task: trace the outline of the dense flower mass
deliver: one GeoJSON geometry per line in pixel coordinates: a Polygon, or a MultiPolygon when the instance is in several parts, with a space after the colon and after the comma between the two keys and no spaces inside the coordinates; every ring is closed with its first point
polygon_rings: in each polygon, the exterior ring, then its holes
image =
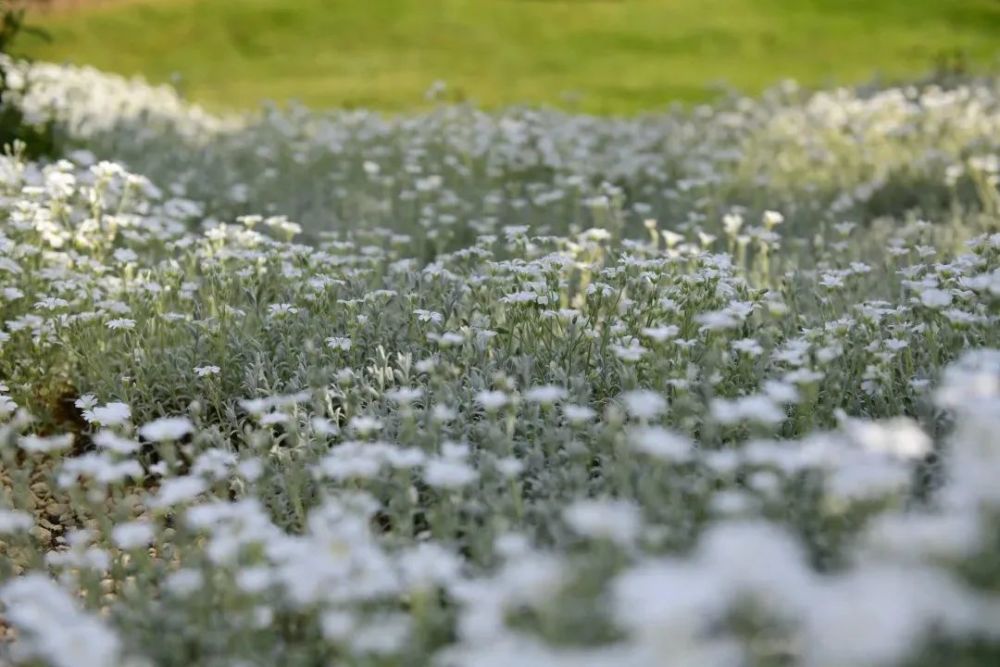
{"type": "Polygon", "coordinates": [[[0,164],[0,663],[66,665],[801,665],[805,666],[995,664],[1000,660],[1000,444],[1000,87],[990,83],[805,94],[789,86],[762,98],[633,119],[603,119],[526,109],[489,114],[461,106],[393,119],[362,111],[320,114],[293,109],[222,120],[190,107],[172,92],[86,70],[17,63],[23,83],[10,100],[35,119],[52,121],[67,147],[61,158],[36,163],[12,146],[0,164]]]}

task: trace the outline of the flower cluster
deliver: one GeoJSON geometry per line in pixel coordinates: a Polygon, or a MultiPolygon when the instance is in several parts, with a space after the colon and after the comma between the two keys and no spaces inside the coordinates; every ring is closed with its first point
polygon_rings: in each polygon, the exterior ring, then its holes
{"type": "Polygon", "coordinates": [[[50,164],[27,161],[15,148],[0,163],[0,661],[61,665],[312,664],[383,665],[885,665],[992,664],[1000,654],[1000,485],[1000,234],[996,227],[1000,93],[988,84],[861,93],[784,91],[695,111],[633,120],[578,117],[530,109],[487,114],[459,106],[390,120],[367,112],[266,111],[258,117],[215,119],[161,90],[75,69],[34,64],[24,107],[59,122],[78,148],[50,164]]]}

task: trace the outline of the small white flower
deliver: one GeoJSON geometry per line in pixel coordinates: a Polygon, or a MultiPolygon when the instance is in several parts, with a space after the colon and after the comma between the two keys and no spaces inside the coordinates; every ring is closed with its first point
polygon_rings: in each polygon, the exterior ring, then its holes
{"type": "Polygon", "coordinates": [[[675,338],[679,333],[679,327],[675,325],[664,325],[655,327],[647,327],[642,329],[642,334],[647,337],[656,342],[663,342],[675,338]]]}
{"type": "Polygon", "coordinates": [[[412,312],[417,316],[418,321],[428,323],[441,324],[444,320],[443,315],[437,312],[420,309],[417,309],[412,312]]]}
{"type": "MultiPolygon", "coordinates": [[[[445,332],[435,338],[434,338],[441,347],[451,347],[460,345],[465,342],[466,338],[461,332],[445,332]]],[[[431,339],[430,333],[427,338],[431,339]]]]}
{"type": "Polygon", "coordinates": [[[262,426],[266,426],[289,422],[289,415],[282,412],[274,411],[265,414],[259,417],[259,424],[262,426]]]}
{"type": "Polygon", "coordinates": [[[800,399],[799,392],[792,383],[773,380],[769,380],[764,382],[764,393],[776,403],[781,404],[796,404],[800,399]]]}
{"type": "Polygon", "coordinates": [[[136,322],[135,320],[126,318],[115,318],[117,319],[112,319],[106,322],[106,327],[112,330],[129,330],[134,329],[136,322]]]}
{"type": "Polygon", "coordinates": [[[457,418],[458,414],[456,410],[444,404],[438,404],[433,407],[432,414],[433,419],[438,422],[445,423],[452,421],[457,418]]]}
{"type": "Polygon", "coordinates": [[[469,445],[465,443],[446,441],[441,444],[442,456],[447,459],[456,460],[463,460],[467,459],[471,451],[469,445]]]}
{"type": "Polygon", "coordinates": [[[649,351],[636,341],[632,340],[627,345],[615,344],[610,346],[613,352],[620,360],[633,363],[639,361],[649,351]]]}
{"type": "Polygon", "coordinates": [[[149,502],[150,506],[157,508],[167,508],[177,504],[195,499],[199,495],[207,490],[207,483],[203,478],[192,476],[184,476],[164,479],[161,484],[158,494],[149,502]]]}
{"type": "Polygon", "coordinates": [[[203,585],[203,577],[200,571],[187,568],[176,571],[168,575],[164,582],[167,590],[175,595],[183,597],[190,595],[200,590],[203,585]]]}
{"type": "Polygon", "coordinates": [[[497,469],[505,478],[513,478],[518,476],[524,471],[525,465],[522,461],[514,457],[506,457],[496,461],[497,469]]]}
{"type": "Polygon", "coordinates": [[[755,339],[749,338],[734,340],[731,345],[734,350],[748,355],[754,357],[760,356],[764,351],[762,346],[755,339]]]}
{"type": "Polygon", "coordinates": [[[298,313],[300,309],[288,303],[278,303],[268,305],[268,312],[271,317],[281,317],[298,313]]]}
{"type": "Polygon", "coordinates": [[[20,437],[18,443],[21,448],[28,452],[35,453],[50,453],[69,449],[74,441],[74,437],[72,433],[43,437],[35,435],[26,435],[20,437]]]}
{"type": "Polygon", "coordinates": [[[258,594],[264,592],[271,586],[273,581],[272,572],[268,567],[262,566],[245,567],[238,571],[235,578],[237,587],[246,593],[253,594],[258,594]]]}
{"type": "Polygon", "coordinates": [[[236,467],[237,473],[246,480],[252,482],[260,478],[264,469],[261,460],[257,458],[251,458],[240,462],[236,467]]]}
{"type": "Polygon", "coordinates": [[[913,420],[903,417],[877,422],[846,418],[842,426],[849,436],[864,448],[870,451],[887,454],[894,457],[905,459],[918,459],[927,455],[932,449],[933,442],[913,420]]]}
{"type": "Polygon", "coordinates": [[[695,317],[695,321],[702,325],[702,330],[709,331],[718,331],[730,329],[740,326],[741,322],[726,309],[721,311],[712,311],[699,314],[695,317]]]}
{"type": "Polygon", "coordinates": [[[667,410],[667,402],[665,398],[659,394],[655,392],[647,390],[634,390],[625,393],[621,397],[625,405],[626,410],[631,417],[642,420],[650,420],[655,418],[667,410]]]}
{"type": "Polygon", "coordinates": [[[346,641],[355,630],[357,622],[354,617],[348,612],[341,610],[329,610],[323,612],[320,616],[320,627],[324,638],[335,642],[346,641]]]}
{"type": "Polygon", "coordinates": [[[153,527],[149,522],[140,520],[116,525],[112,530],[112,538],[115,544],[121,549],[128,550],[147,546],[153,541],[155,534],[153,527]]]}
{"type": "Polygon", "coordinates": [[[784,216],[779,212],[771,210],[766,210],[762,217],[762,221],[767,228],[771,228],[784,222],[784,216]]]}
{"type": "Polygon", "coordinates": [[[638,428],[631,431],[629,438],[634,448],[655,458],[667,461],[673,461],[684,460],[690,457],[691,451],[691,441],[679,434],[661,427],[654,426],[638,428]]]}
{"type": "Polygon", "coordinates": [[[563,405],[563,413],[567,420],[572,424],[581,424],[593,420],[596,415],[596,411],[588,406],[584,406],[571,404],[563,405]]]}
{"type": "Polygon", "coordinates": [[[577,500],[564,511],[564,517],[568,525],[577,533],[583,536],[595,539],[606,539],[622,545],[628,545],[635,540],[642,526],[641,512],[632,502],[621,500],[577,500]]]}
{"type": "Polygon", "coordinates": [[[383,429],[383,423],[379,419],[372,416],[364,415],[359,415],[351,418],[348,425],[351,430],[361,435],[369,435],[383,429]]]}
{"type": "Polygon", "coordinates": [[[325,342],[330,349],[338,350],[346,352],[351,350],[352,342],[350,338],[346,337],[328,337],[325,342]]]}
{"type": "Polygon", "coordinates": [[[314,432],[320,435],[327,436],[336,435],[340,433],[340,428],[332,421],[324,417],[315,416],[311,419],[310,423],[314,432]]]}
{"type": "Polygon", "coordinates": [[[477,393],[475,399],[486,411],[495,411],[501,409],[511,401],[505,392],[497,390],[485,390],[477,393]]]}
{"type": "Polygon", "coordinates": [[[131,418],[131,410],[129,406],[122,402],[112,402],[103,406],[95,407],[91,410],[84,412],[83,416],[88,422],[99,424],[103,426],[112,426],[124,424],[131,418]]]}
{"type": "Polygon", "coordinates": [[[720,399],[712,399],[710,406],[711,415],[721,424],[735,424],[743,421],[775,425],[783,422],[787,416],[784,410],[779,406],[767,395],[757,395],[744,397],[732,400],[720,399]]]}
{"type": "Polygon", "coordinates": [[[564,388],[553,385],[543,385],[530,388],[525,393],[525,399],[530,402],[538,403],[544,405],[551,405],[565,399],[568,393],[564,388]]]}
{"type": "Polygon", "coordinates": [[[140,446],[138,442],[118,435],[112,431],[106,430],[102,430],[93,436],[93,441],[98,447],[121,454],[130,454],[139,450],[140,446]]]}
{"type": "Polygon", "coordinates": [[[98,402],[97,398],[91,394],[86,394],[79,397],[74,403],[75,407],[81,410],[89,410],[96,406],[98,402]]]}
{"type": "Polygon", "coordinates": [[[952,304],[952,296],[950,292],[940,289],[930,288],[922,291],[920,295],[920,299],[924,306],[934,309],[944,308],[952,304]]]}
{"type": "Polygon", "coordinates": [[[473,482],[478,478],[478,474],[472,467],[458,459],[450,458],[435,458],[425,463],[424,476],[424,481],[432,487],[448,489],[459,489],[473,482]]]}
{"type": "Polygon", "coordinates": [[[402,387],[386,392],[385,397],[401,405],[407,405],[419,399],[423,396],[423,389],[416,387],[402,387]]]}
{"type": "Polygon", "coordinates": [[[159,442],[179,440],[194,430],[194,425],[188,417],[163,417],[147,423],[139,429],[139,435],[150,441],[159,442]]]}
{"type": "Polygon", "coordinates": [[[203,378],[220,374],[221,370],[220,366],[210,365],[198,366],[193,369],[197,377],[203,378]]]}
{"type": "Polygon", "coordinates": [[[29,513],[17,510],[9,510],[0,508],[0,535],[9,535],[30,530],[34,525],[33,518],[29,513]]]}

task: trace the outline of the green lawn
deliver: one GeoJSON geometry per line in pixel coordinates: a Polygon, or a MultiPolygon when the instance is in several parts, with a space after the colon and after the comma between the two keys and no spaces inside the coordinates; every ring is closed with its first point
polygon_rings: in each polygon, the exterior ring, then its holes
{"type": "Polygon", "coordinates": [[[159,0],[139,0],[116,6],[35,17],[55,38],[50,46],[26,37],[20,48],[35,57],[88,64],[127,74],[140,73],[157,82],[177,73],[188,96],[216,108],[253,106],[264,98],[280,100],[294,98],[315,106],[346,105],[398,109],[420,105],[431,82],[444,78],[454,91],[487,106],[543,101],[595,112],[627,112],[711,97],[721,83],[753,93],[789,76],[810,85],[862,82],[877,75],[890,78],[927,73],[943,55],[959,52],[976,67],[994,67],[1000,48],[1000,0],[159,0]]]}

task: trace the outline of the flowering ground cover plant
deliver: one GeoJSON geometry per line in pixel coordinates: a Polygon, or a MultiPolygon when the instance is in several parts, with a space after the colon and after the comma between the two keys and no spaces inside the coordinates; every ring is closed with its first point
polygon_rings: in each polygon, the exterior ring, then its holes
{"type": "Polygon", "coordinates": [[[490,114],[457,106],[415,116],[268,110],[256,116],[218,119],[186,105],[169,91],[82,70],[11,63],[22,79],[10,101],[60,134],[65,158],[40,164],[15,145],[0,161],[0,621],[3,661],[31,665],[893,665],[994,664],[1000,657],[1000,445],[999,229],[1000,90],[993,82],[809,95],[789,89],[751,100],[636,120],[602,119],[526,109],[490,114]]]}

